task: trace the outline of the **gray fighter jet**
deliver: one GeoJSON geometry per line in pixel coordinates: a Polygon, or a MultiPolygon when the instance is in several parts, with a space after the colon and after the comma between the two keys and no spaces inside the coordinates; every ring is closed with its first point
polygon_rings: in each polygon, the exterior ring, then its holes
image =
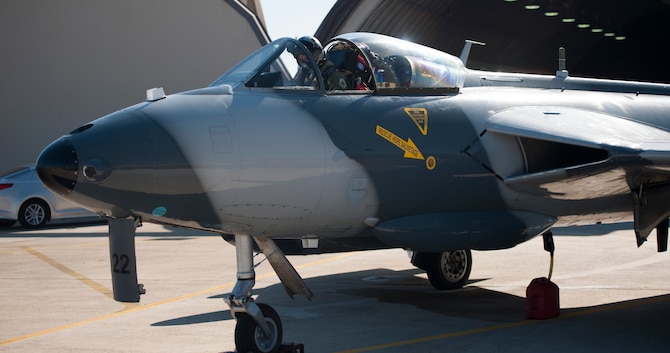
{"type": "Polygon", "coordinates": [[[281,38],[257,50],[206,88],[166,96],[161,88],[147,90],[147,100],[83,125],[49,145],[37,159],[38,172],[43,183],[53,191],[109,218],[111,267],[116,300],[137,302],[144,289],[137,282],[134,242],[135,227],[143,221],[217,232],[236,246],[238,284],[225,299],[237,321],[235,336],[238,351],[278,352],[283,330],[275,309],[253,301],[254,252],[264,252],[289,294],[313,295],[284,255],[403,247],[412,252],[412,263],[426,271],[432,284],[439,289],[460,288],[467,282],[472,263],[470,250],[507,249],[558,226],[633,221],[638,247],[656,227],[659,251],[667,248],[670,187],[670,86],[662,84],[571,78],[561,66],[555,76],[469,71],[459,58],[427,47],[378,34],[354,33],[335,37],[320,51],[310,52],[300,40],[281,38]],[[330,78],[323,62],[337,70],[340,89],[326,90],[330,78]]]}

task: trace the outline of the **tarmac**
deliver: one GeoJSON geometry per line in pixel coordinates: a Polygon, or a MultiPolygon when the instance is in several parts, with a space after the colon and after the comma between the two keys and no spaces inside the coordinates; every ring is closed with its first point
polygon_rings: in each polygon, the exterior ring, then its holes
{"type": "MultiPolygon", "coordinates": [[[[315,294],[310,302],[304,296],[288,297],[266,260],[257,265],[256,301],[272,305],[281,316],[285,343],[304,344],[304,353],[418,352],[667,352],[669,341],[667,319],[670,314],[670,253],[656,253],[655,235],[638,250],[631,223],[553,229],[556,253],[551,280],[560,287],[560,317],[547,320],[527,320],[525,290],[533,278],[548,276],[550,259],[539,237],[511,249],[473,252],[474,264],[469,283],[461,290],[442,292],[432,289],[424,273],[411,265],[406,252],[399,249],[288,257],[315,294]]],[[[234,352],[234,322],[222,298],[235,284],[236,261],[234,247],[226,243],[217,234],[146,224],[137,232],[138,277],[147,290],[139,304],[117,303],[112,298],[106,223],[69,224],[65,223],[38,230],[0,228],[0,352],[234,352]]]]}

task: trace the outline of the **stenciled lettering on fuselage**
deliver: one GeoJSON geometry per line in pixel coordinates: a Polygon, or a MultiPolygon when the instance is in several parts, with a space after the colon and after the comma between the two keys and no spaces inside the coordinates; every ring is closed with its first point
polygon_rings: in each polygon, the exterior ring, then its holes
{"type": "MultiPolygon", "coordinates": [[[[379,125],[376,125],[376,134],[394,145],[404,151],[404,158],[424,160],[426,161],[426,168],[429,170],[434,170],[436,166],[436,158],[433,156],[424,157],[423,155],[411,138],[404,139],[390,131],[379,125]]],[[[405,108],[404,110],[415,124],[423,136],[427,136],[428,132],[428,111],[424,108],[405,108]]]]}

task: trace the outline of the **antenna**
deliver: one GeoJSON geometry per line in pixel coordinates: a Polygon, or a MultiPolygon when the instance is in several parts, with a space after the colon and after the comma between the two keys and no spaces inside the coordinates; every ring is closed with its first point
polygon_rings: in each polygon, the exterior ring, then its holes
{"type": "Polygon", "coordinates": [[[484,43],[471,40],[465,40],[465,44],[461,54],[460,58],[463,63],[467,68],[467,63],[472,44],[483,45],[481,46],[487,45],[484,43]]]}
{"type": "Polygon", "coordinates": [[[559,51],[558,65],[558,69],[556,72],[556,77],[565,78],[567,78],[569,73],[566,69],[566,59],[565,48],[560,46],[559,51]]]}

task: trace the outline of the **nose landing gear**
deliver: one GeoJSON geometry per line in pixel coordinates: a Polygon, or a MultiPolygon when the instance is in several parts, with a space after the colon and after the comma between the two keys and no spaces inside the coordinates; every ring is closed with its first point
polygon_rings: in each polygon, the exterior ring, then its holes
{"type": "Polygon", "coordinates": [[[259,317],[253,317],[245,313],[237,313],[236,317],[237,321],[235,332],[235,343],[238,352],[261,352],[265,353],[272,352],[278,352],[281,346],[282,336],[282,327],[281,322],[277,313],[273,308],[266,304],[260,303],[256,305],[260,311],[262,317],[261,321],[266,328],[261,327],[258,321],[259,317]]]}
{"type": "Polygon", "coordinates": [[[235,331],[235,341],[237,352],[270,353],[279,353],[282,347],[282,325],[278,313],[267,304],[255,303],[251,292],[255,282],[255,274],[253,260],[253,245],[255,241],[268,260],[279,277],[288,293],[292,298],[294,294],[305,294],[311,299],[312,293],[280,250],[271,239],[257,238],[246,235],[236,235],[235,240],[237,263],[237,281],[232,293],[225,296],[224,300],[230,308],[232,316],[237,320],[235,331]]]}

